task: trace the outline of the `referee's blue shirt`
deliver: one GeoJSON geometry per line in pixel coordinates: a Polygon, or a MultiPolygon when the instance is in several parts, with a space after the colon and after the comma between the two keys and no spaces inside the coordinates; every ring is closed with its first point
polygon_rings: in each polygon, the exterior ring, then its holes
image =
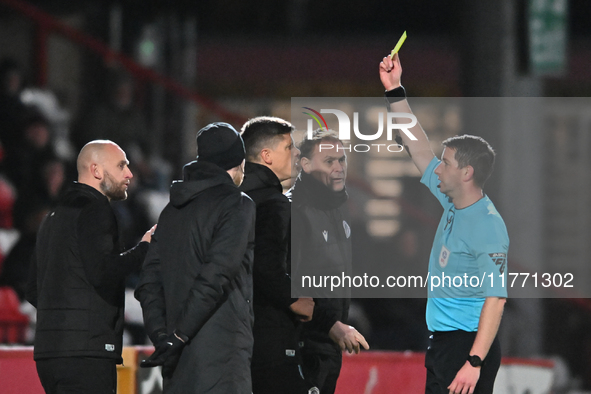
{"type": "Polygon", "coordinates": [[[463,209],[456,209],[446,196],[438,188],[440,181],[434,172],[440,162],[437,158],[433,158],[422,177],[420,182],[426,185],[439,201],[444,209],[435,237],[429,260],[428,297],[426,316],[427,326],[430,331],[443,331],[462,330],[470,332],[477,331],[480,315],[486,296],[507,297],[507,256],[509,240],[505,224],[492,202],[486,195],[475,203],[463,209]]]}

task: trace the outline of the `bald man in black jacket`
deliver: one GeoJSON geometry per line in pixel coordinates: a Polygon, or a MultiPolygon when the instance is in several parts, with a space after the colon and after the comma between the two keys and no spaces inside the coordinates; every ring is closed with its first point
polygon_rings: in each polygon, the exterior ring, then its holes
{"type": "Polygon", "coordinates": [[[147,251],[155,226],[147,232],[136,247],[123,253],[119,243],[117,222],[110,204],[110,200],[124,200],[127,196],[127,189],[132,176],[125,153],[113,141],[97,140],[85,145],[78,156],[78,181],[71,185],[55,209],[48,214],[40,227],[30,273],[27,300],[37,308],[37,324],[34,351],[39,376],[46,393],[77,392],[107,394],[116,392],[116,364],[121,364],[124,300],[124,277],[139,268],[147,251]]]}

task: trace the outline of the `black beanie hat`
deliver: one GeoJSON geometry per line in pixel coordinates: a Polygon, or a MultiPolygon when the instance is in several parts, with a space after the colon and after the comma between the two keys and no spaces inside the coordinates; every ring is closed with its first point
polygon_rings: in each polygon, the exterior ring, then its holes
{"type": "Polygon", "coordinates": [[[243,141],[240,135],[230,124],[221,122],[216,122],[208,125],[199,131],[196,138],[197,144],[197,161],[205,161],[213,163],[225,170],[228,170],[241,164],[245,157],[245,149],[243,141]]]}

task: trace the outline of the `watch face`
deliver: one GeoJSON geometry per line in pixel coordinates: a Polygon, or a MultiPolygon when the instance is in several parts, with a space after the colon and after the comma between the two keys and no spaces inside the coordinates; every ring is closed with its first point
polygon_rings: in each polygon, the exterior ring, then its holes
{"type": "Polygon", "coordinates": [[[467,360],[468,360],[472,367],[479,367],[482,365],[482,361],[479,356],[475,355],[470,355],[467,360]]]}

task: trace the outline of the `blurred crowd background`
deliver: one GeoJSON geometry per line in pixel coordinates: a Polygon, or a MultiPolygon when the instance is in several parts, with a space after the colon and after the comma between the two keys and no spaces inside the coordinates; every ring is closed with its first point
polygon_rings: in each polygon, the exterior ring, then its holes
{"type": "MultiPolygon", "coordinates": [[[[402,49],[403,82],[410,97],[555,97],[551,110],[531,100],[528,114],[497,107],[486,113],[470,114],[491,127],[469,132],[484,136],[499,152],[497,169],[486,189],[507,222],[511,239],[510,259],[535,271],[566,265],[577,275],[591,281],[591,185],[589,151],[591,147],[591,114],[581,101],[569,102],[567,97],[588,97],[591,92],[591,8],[588,0],[366,0],[362,1],[256,0],[167,0],[77,0],[0,0],[0,343],[33,343],[34,310],[23,300],[29,262],[39,224],[66,185],[76,179],[75,160],[80,147],[94,138],[115,140],[127,153],[134,176],[127,201],[114,203],[126,248],[133,246],[156,219],[167,201],[170,180],[180,178],[182,164],[195,158],[195,131],[212,121],[224,120],[239,128],[248,118],[266,114],[291,119],[290,97],[376,97],[383,94],[378,75],[378,64],[406,29],[409,37],[402,49]],[[518,131],[505,125],[520,124],[518,131]]],[[[390,165],[394,172],[384,173],[379,156],[361,161],[351,160],[348,184],[355,244],[391,258],[395,265],[426,265],[440,209],[418,182],[418,174],[404,157],[390,165]]],[[[554,357],[562,368],[562,389],[591,389],[591,303],[586,298],[515,299],[508,303],[500,334],[505,356],[554,357]]],[[[351,317],[374,349],[425,351],[427,333],[424,321],[425,299],[359,299],[354,302],[351,317]]],[[[474,123],[465,115],[436,110],[424,106],[419,116],[434,144],[474,123]],[[448,126],[459,116],[461,126],[448,126]]],[[[129,279],[127,344],[146,344],[138,305],[131,301],[137,275],[129,279]]]]}

